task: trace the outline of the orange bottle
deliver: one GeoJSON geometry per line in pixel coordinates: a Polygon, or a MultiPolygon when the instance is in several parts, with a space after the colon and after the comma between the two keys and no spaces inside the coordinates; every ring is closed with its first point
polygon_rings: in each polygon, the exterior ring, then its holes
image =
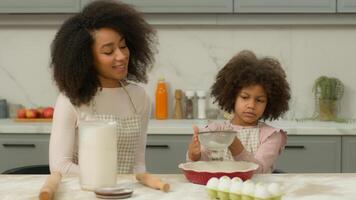
{"type": "Polygon", "coordinates": [[[156,119],[167,119],[168,117],[168,97],[166,84],[164,79],[162,78],[158,80],[156,91],[156,98],[155,115],[156,119]]]}

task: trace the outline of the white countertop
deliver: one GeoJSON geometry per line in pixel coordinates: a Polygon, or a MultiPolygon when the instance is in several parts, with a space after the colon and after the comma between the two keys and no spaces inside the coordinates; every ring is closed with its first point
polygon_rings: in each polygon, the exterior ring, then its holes
{"type": "MultiPolygon", "coordinates": [[[[356,192],[355,188],[356,182],[356,174],[331,174],[325,173],[323,174],[274,174],[254,175],[252,179],[256,182],[270,183],[275,182],[281,184],[285,194],[282,198],[284,200],[341,200],[354,200],[356,196],[356,192]]],[[[148,188],[136,182],[132,175],[118,175],[118,182],[123,181],[133,181],[134,193],[130,199],[137,200],[151,200],[155,199],[166,200],[208,200],[207,192],[205,190],[205,186],[201,185],[193,184],[187,181],[183,175],[178,174],[174,175],[160,175],[158,176],[171,185],[171,189],[167,194],[160,191],[148,188]]],[[[0,175],[0,199],[5,200],[37,200],[40,190],[46,179],[47,175],[0,175]]],[[[94,193],[89,191],[84,191],[80,189],[78,177],[73,176],[71,177],[64,177],[61,182],[55,195],[55,200],[97,200],[94,193]]]]}
{"type": "MultiPolygon", "coordinates": [[[[342,123],[332,122],[310,121],[275,121],[268,124],[287,130],[288,135],[356,135],[356,123],[342,123]]],[[[150,120],[148,128],[148,134],[183,134],[188,135],[192,134],[192,125],[194,124],[200,127],[204,126],[207,122],[207,120],[150,120]]],[[[11,119],[0,119],[0,133],[28,133],[49,134],[51,130],[51,123],[45,122],[16,122],[11,119]]]]}

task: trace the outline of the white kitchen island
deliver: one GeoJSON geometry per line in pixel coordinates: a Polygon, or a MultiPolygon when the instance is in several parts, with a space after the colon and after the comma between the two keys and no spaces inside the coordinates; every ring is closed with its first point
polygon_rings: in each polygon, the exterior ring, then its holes
{"type": "MultiPolygon", "coordinates": [[[[255,175],[252,179],[257,182],[263,182],[268,183],[275,182],[279,183],[284,187],[285,193],[282,199],[287,200],[354,200],[356,197],[356,173],[345,174],[326,174],[275,174],[255,175]]],[[[146,187],[138,183],[134,180],[132,175],[118,175],[118,182],[123,181],[134,181],[134,191],[133,196],[129,199],[138,200],[154,200],[158,199],[163,200],[208,200],[207,194],[203,185],[192,184],[185,179],[184,175],[178,174],[170,174],[168,175],[157,175],[165,181],[171,184],[171,191],[166,193],[146,187]]],[[[47,175],[0,175],[0,200],[33,200],[38,199],[39,191],[46,179],[47,175]]],[[[56,200],[92,200],[96,199],[94,192],[82,191],[79,184],[78,177],[70,176],[62,179],[55,197],[56,200]]]]}

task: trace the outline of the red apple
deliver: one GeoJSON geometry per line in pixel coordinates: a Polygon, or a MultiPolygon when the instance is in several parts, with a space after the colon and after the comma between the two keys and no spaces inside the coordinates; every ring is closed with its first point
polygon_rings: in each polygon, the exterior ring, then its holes
{"type": "Polygon", "coordinates": [[[36,117],[40,118],[44,118],[44,108],[42,107],[40,107],[35,110],[37,110],[38,116],[36,117]]]}
{"type": "Polygon", "coordinates": [[[36,109],[27,109],[26,112],[26,118],[37,118],[38,114],[36,109]]]}
{"type": "Polygon", "coordinates": [[[43,117],[46,118],[53,118],[54,108],[52,107],[46,107],[43,112],[43,117]]]}
{"type": "Polygon", "coordinates": [[[26,109],[25,108],[21,108],[17,110],[17,118],[26,118],[26,109]]]}

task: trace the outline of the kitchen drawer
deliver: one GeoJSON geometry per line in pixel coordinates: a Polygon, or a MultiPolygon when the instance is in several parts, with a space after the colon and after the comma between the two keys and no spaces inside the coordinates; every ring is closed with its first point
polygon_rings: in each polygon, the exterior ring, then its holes
{"type": "Polygon", "coordinates": [[[7,170],[19,167],[33,165],[48,165],[49,155],[48,157],[49,138],[49,134],[0,134],[0,171],[1,173],[7,170]]]}
{"type": "Polygon", "coordinates": [[[355,154],[356,150],[356,136],[342,136],[342,172],[345,173],[356,173],[356,158],[355,154]]]}
{"type": "Polygon", "coordinates": [[[165,174],[174,173],[181,173],[180,169],[178,168],[178,164],[186,162],[186,154],[190,140],[191,140],[191,135],[149,135],[147,140],[146,151],[146,167],[148,172],[155,173],[165,174]]]}
{"type": "Polygon", "coordinates": [[[287,144],[285,149],[282,154],[279,158],[277,162],[276,168],[280,169],[288,173],[322,173],[326,172],[331,173],[337,173],[341,172],[341,136],[289,136],[287,144]]]}

